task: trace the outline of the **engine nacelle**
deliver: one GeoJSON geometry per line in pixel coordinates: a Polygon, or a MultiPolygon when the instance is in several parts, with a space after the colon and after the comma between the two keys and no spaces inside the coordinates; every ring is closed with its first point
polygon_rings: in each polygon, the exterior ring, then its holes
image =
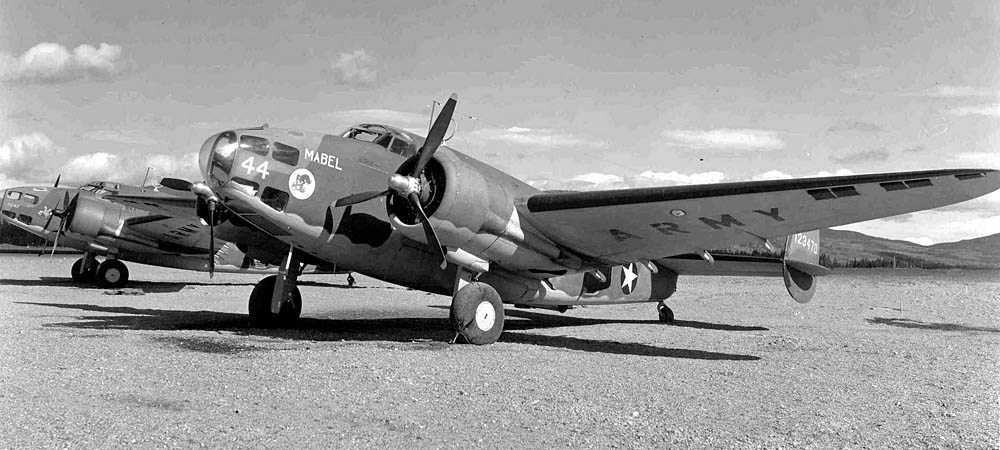
{"type": "Polygon", "coordinates": [[[95,238],[99,236],[115,236],[123,223],[122,208],[91,196],[82,194],[78,197],[71,219],[67,225],[67,230],[73,233],[95,238]]]}
{"type": "MultiPolygon", "coordinates": [[[[421,203],[442,244],[447,247],[460,248],[471,254],[511,269],[535,270],[540,272],[561,270],[565,268],[552,262],[560,253],[557,247],[546,239],[522,228],[508,183],[516,182],[498,173],[487,172],[489,167],[465,155],[441,148],[426,166],[422,181],[425,185],[421,198],[421,203]]],[[[388,211],[395,228],[411,239],[426,243],[425,235],[416,214],[404,198],[393,195],[387,203],[388,211]]],[[[415,161],[410,159],[399,171],[405,174],[415,161]]]]}

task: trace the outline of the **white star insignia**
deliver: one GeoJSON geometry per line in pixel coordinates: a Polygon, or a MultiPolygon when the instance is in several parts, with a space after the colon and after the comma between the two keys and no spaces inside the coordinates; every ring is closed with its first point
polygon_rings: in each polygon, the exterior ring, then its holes
{"type": "Polygon", "coordinates": [[[622,285],[622,290],[627,294],[631,293],[633,287],[633,283],[638,277],[634,271],[634,264],[630,264],[627,266],[622,266],[622,272],[623,276],[622,285]]]}

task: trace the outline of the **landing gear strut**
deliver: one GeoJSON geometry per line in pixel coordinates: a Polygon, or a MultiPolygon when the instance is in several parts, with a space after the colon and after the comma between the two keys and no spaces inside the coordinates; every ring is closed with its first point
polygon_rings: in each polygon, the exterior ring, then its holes
{"type": "Polygon", "coordinates": [[[468,343],[478,345],[491,344],[497,341],[502,332],[505,318],[504,308],[499,295],[493,287],[485,283],[472,281],[472,274],[459,267],[456,278],[455,289],[450,312],[450,321],[456,334],[454,342],[461,337],[468,343]]]}
{"type": "Polygon", "coordinates": [[[668,323],[674,323],[674,314],[672,310],[661,301],[658,303],[657,308],[659,319],[661,322],[668,323]]]}
{"type": "Polygon", "coordinates": [[[291,326],[298,318],[301,312],[302,303],[300,293],[296,285],[298,275],[300,271],[300,263],[294,253],[294,249],[290,249],[279,269],[279,274],[270,276],[265,278],[257,284],[251,293],[248,306],[251,326],[263,328],[275,328],[291,326]]]}

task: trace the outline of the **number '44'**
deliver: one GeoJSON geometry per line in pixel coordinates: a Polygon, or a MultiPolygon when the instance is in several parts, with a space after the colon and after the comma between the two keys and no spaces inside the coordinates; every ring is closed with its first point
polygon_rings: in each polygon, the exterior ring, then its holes
{"type": "Polygon", "coordinates": [[[261,175],[261,179],[265,179],[269,175],[268,166],[268,161],[265,159],[263,162],[256,166],[254,166],[254,158],[250,157],[244,161],[241,165],[241,167],[245,168],[248,176],[253,175],[255,172],[261,175]]]}

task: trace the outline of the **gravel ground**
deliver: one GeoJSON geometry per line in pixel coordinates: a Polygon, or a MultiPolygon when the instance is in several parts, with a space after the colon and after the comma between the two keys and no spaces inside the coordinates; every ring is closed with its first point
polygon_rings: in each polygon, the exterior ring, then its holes
{"type": "Polygon", "coordinates": [[[210,281],[205,275],[131,264],[133,295],[109,295],[105,290],[71,285],[67,273],[75,257],[0,256],[0,445],[4,448],[102,448],[132,446],[146,448],[583,448],[1000,448],[1000,273],[947,271],[843,271],[823,279],[813,303],[799,306],[786,296],[780,279],[683,277],[671,303],[679,321],[672,326],[658,323],[654,304],[583,308],[563,313],[508,308],[507,329],[498,344],[482,347],[446,344],[449,298],[412,291],[359,276],[357,288],[347,288],[343,276],[311,277],[301,288],[305,303],[300,329],[275,331],[246,328],[246,298],[259,277],[223,274],[210,281]]]}

